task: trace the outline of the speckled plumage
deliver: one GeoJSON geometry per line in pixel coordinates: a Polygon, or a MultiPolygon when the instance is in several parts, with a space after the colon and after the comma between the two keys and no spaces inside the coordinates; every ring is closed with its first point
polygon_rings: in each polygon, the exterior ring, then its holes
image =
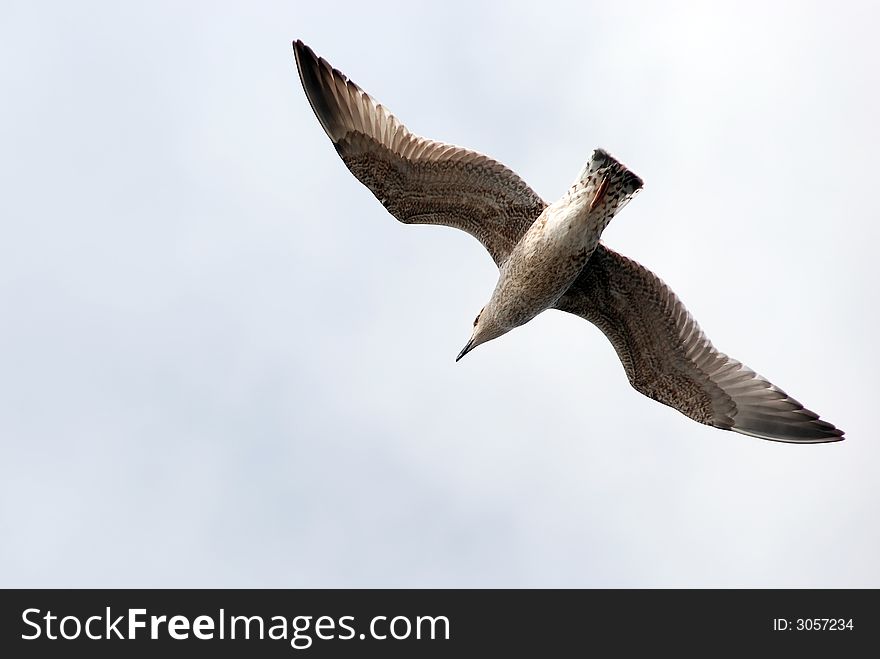
{"type": "Polygon", "coordinates": [[[841,441],[844,434],[745,366],[717,351],[672,291],[649,270],[600,244],[598,238],[609,220],[641,185],[641,180],[599,150],[564,198],[550,207],[512,170],[480,153],[415,136],[388,111],[298,40],[293,48],[302,83],[313,110],[349,170],[369,188],[391,214],[403,223],[441,224],[467,231],[484,245],[500,269],[499,282],[487,307],[493,319],[475,321],[475,336],[481,324],[494,327],[486,341],[501,335],[502,324],[520,325],[550,306],[582,317],[599,327],[612,343],[634,388],[647,396],[672,407],[700,423],[766,439],[800,443],[841,441]],[[544,228],[557,211],[571,212],[576,206],[578,236],[544,228]]]}
{"type": "Polygon", "coordinates": [[[566,195],[546,208],[520,239],[500,266],[499,280],[488,303],[481,313],[483,317],[491,315],[497,328],[508,331],[525,323],[555,304],[577,278],[598,244],[602,232],[615,214],[621,210],[642,186],[642,181],[603,150],[597,150],[566,195]]]}

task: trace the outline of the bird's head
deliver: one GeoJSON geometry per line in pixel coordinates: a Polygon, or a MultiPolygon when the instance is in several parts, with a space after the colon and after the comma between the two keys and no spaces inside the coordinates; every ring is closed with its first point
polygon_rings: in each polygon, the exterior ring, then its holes
{"type": "Polygon", "coordinates": [[[508,328],[503,327],[496,322],[496,318],[490,304],[483,308],[476,317],[473,324],[473,330],[470,339],[458,355],[455,362],[457,362],[469,352],[479,345],[499,337],[507,332],[508,328]]]}

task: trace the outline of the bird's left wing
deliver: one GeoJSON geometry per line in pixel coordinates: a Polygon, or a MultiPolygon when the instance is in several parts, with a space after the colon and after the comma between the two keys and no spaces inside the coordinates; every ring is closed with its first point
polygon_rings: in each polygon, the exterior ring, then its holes
{"type": "Polygon", "coordinates": [[[500,163],[480,153],[423,138],[412,133],[385,108],[299,40],[293,46],[301,81],[312,108],[346,166],[380,201],[394,217],[406,224],[441,224],[461,229],[479,239],[498,264],[504,261],[516,243],[547,205],[518,175],[500,163]]]}

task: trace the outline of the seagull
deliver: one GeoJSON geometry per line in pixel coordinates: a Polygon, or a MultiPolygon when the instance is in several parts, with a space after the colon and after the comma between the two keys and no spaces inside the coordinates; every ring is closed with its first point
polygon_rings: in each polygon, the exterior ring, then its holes
{"type": "Polygon", "coordinates": [[[601,148],[596,150],[563,198],[549,205],[512,170],[481,153],[415,135],[383,106],[298,39],[292,44],[300,80],[312,109],[345,165],[376,197],[390,214],[402,223],[443,225],[463,230],[481,242],[500,269],[494,293],[474,321],[472,334],[456,361],[481,344],[497,338],[548,309],[558,309],[586,319],[602,331],[614,347],[633,389],[674,409],[702,424],[767,440],[794,443],[823,443],[843,440],[845,434],[749,368],[716,349],[672,290],[650,270],[601,244],[600,235],[609,222],[642,187],[641,179],[601,148]]]}

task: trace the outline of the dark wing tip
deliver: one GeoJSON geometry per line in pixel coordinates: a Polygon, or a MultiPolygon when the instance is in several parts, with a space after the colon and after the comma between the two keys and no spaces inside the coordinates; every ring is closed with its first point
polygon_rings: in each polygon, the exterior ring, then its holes
{"type": "Polygon", "coordinates": [[[319,59],[312,49],[300,39],[296,39],[292,43],[293,50],[298,61],[305,58],[316,61],[319,59]]]}
{"type": "Polygon", "coordinates": [[[843,430],[835,427],[834,425],[828,422],[818,420],[814,423],[822,424],[822,429],[826,434],[823,441],[834,442],[843,441],[845,438],[845,434],[843,430]]]}
{"type": "Polygon", "coordinates": [[[307,64],[310,69],[314,69],[317,62],[318,58],[308,45],[304,44],[301,40],[297,39],[292,42],[292,45],[298,70],[302,76],[302,74],[307,64]]]}
{"type": "Polygon", "coordinates": [[[837,428],[832,424],[819,418],[813,413],[808,410],[802,409],[781,413],[777,416],[745,413],[742,417],[738,414],[734,416],[733,425],[729,429],[739,433],[774,441],[793,443],[820,443],[839,442],[845,439],[843,430],[837,428]]]}
{"type": "Polygon", "coordinates": [[[327,134],[335,144],[334,134],[339,122],[338,117],[339,113],[338,102],[324,84],[321,79],[321,71],[322,67],[333,74],[345,78],[340,73],[336,71],[324,60],[316,55],[312,49],[297,38],[292,44],[296,63],[303,89],[316,116],[327,134]]]}

